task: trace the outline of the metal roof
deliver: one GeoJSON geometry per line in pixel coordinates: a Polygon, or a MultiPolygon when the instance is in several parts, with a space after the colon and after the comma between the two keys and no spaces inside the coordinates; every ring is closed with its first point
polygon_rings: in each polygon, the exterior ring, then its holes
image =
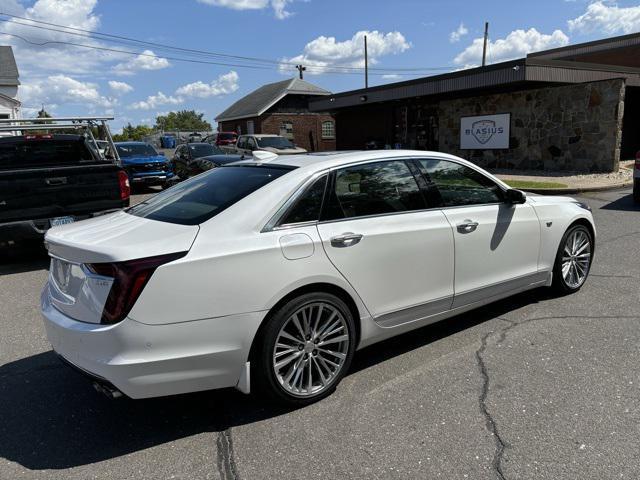
{"type": "Polygon", "coordinates": [[[19,74],[12,48],[11,46],[0,46],[0,85],[9,86],[15,86],[20,85],[18,78],[19,74]]]}
{"type": "Polygon", "coordinates": [[[526,58],[438,75],[345,92],[310,101],[310,111],[325,111],[360,105],[419,97],[461,93],[477,90],[508,88],[525,88],[546,83],[558,84],[579,83],[617,78],[626,78],[629,85],[640,85],[640,34],[633,34],[526,55],[526,58]]]}
{"type": "Polygon", "coordinates": [[[272,106],[287,95],[291,94],[304,95],[318,95],[322,96],[332,94],[330,92],[298,78],[294,78],[265,85],[253,91],[233,104],[215,118],[217,122],[233,120],[244,118],[256,117],[262,114],[272,106]]]}

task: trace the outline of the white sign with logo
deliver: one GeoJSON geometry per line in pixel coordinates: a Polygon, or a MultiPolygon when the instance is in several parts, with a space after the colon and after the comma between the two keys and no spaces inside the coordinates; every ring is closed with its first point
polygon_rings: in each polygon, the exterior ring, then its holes
{"type": "Polygon", "coordinates": [[[510,114],[498,114],[494,115],[467,117],[461,117],[460,136],[460,149],[466,149],[488,150],[491,149],[509,149],[510,121],[510,114]]]}

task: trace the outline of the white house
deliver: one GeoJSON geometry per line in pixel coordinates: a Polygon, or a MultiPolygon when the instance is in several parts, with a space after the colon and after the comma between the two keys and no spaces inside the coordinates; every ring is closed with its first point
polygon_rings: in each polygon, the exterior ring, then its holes
{"type": "Polygon", "coordinates": [[[17,100],[18,94],[18,88],[20,84],[18,70],[13,52],[12,47],[8,46],[0,46],[0,119],[14,119],[21,118],[21,103],[17,100]]]}

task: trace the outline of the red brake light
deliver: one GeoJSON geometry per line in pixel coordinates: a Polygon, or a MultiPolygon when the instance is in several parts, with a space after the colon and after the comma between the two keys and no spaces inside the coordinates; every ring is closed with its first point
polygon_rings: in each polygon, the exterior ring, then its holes
{"type": "Polygon", "coordinates": [[[87,268],[94,273],[114,279],[102,313],[102,324],[114,324],[123,320],[130,311],[157,267],[185,256],[187,252],[179,252],[179,253],[150,257],[124,262],[86,264],[87,268]]]}
{"type": "Polygon", "coordinates": [[[122,170],[118,171],[118,175],[120,191],[120,196],[121,200],[128,200],[130,196],[130,189],[131,191],[130,185],[129,178],[126,172],[122,170]]]}

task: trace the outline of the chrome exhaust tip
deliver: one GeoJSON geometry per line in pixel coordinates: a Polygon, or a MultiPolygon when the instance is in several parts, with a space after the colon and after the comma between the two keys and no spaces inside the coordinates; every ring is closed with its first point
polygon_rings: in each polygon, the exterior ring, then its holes
{"type": "Polygon", "coordinates": [[[98,382],[92,382],[93,386],[96,391],[105,395],[111,399],[115,399],[119,398],[123,396],[122,392],[111,386],[110,385],[102,384],[98,382]]]}

